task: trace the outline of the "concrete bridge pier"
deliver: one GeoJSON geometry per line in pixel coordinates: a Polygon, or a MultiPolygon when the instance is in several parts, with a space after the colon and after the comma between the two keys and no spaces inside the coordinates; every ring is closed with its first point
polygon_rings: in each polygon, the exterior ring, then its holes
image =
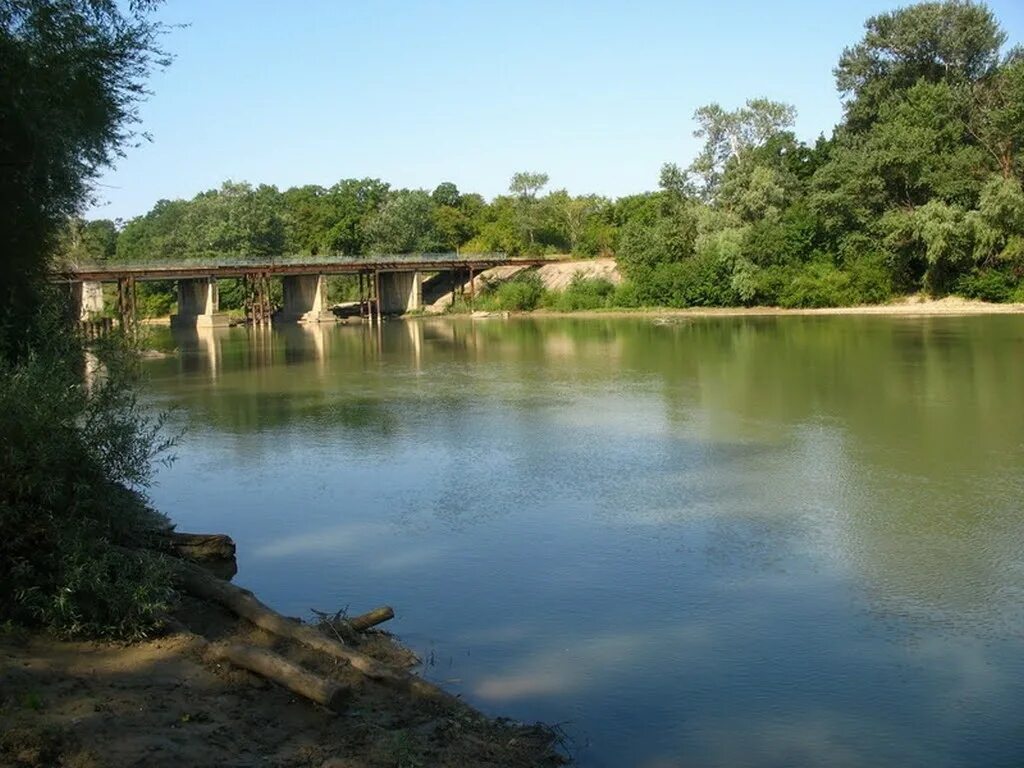
{"type": "Polygon", "coordinates": [[[382,314],[399,314],[422,309],[422,272],[379,272],[380,298],[380,310],[382,314]]]}
{"type": "Polygon", "coordinates": [[[282,278],[283,298],[283,306],[277,316],[281,321],[307,323],[335,322],[337,318],[328,307],[325,276],[321,274],[303,275],[286,276],[282,278]]]}
{"type": "Polygon", "coordinates": [[[219,311],[219,295],[216,279],[212,277],[205,278],[179,279],[177,287],[178,300],[177,305],[178,313],[171,316],[171,325],[175,327],[224,327],[229,325],[228,315],[219,311]]]}
{"type": "Polygon", "coordinates": [[[72,316],[79,321],[91,321],[103,313],[104,307],[103,290],[102,283],[94,281],[81,281],[71,283],[72,316]]]}

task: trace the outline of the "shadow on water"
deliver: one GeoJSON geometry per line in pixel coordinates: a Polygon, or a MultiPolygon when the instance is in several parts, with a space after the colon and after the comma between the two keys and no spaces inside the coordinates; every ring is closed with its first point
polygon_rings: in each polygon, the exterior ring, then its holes
{"type": "Polygon", "coordinates": [[[306,326],[200,331],[164,338],[179,354],[147,362],[155,403],[178,405],[193,428],[176,466],[161,475],[154,501],[188,528],[229,531],[240,541],[240,579],[287,613],[386,600],[399,608],[398,630],[435,662],[425,671],[489,710],[527,719],[569,721],[584,765],[1016,765],[1024,761],[1019,701],[1024,700],[1024,520],[1019,513],[1024,491],[1024,325],[1019,318],[742,317],[686,320],[664,326],[646,318],[431,320],[386,323],[379,333],[360,327],[306,326]]]}

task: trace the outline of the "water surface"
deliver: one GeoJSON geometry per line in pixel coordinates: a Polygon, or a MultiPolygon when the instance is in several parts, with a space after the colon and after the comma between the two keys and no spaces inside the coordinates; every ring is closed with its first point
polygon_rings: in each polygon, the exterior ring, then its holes
{"type": "Polygon", "coordinates": [[[1024,317],[791,317],[690,319],[664,325],[651,318],[395,321],[378,333],[357,327],[289,327],[165,333],[158,341],[178,354],[148,363],[154,407],[173,406],[188,430],[175,465],[161,472],[153,500],[186,530],[228,532],[239,542],[239,582],[285,613],[395,606],[394,630],[429,663],[424,673],[490,713],[564,724],[583,766],[1020,766],[1024,752],[1024,317]]]}

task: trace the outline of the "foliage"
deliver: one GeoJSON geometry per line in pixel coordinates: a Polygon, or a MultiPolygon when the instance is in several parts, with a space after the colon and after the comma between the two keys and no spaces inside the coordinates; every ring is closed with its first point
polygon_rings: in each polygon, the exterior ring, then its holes
{"type": "Polygon", "coordinates": [[[993,302],[1005,302],[1014,300],[1014,295],[1016,282],[1010,274],[996,269],[975,269],[968,273],[961,275],[957,282],[957,291],[963,295],[970,298],[993,302]]]}
{"type": "Polygon", "coordinates": [[[165,522],[147,507],[139,491],[150,482],[152,460],[166,457],[173,441],[160,437],[163,421],[147,418],[135,391],[137,364],[133,350],[117,337],[85,354],[77,338],[64,331],[63,319],[50,313],[37,316],[25,337],[26,351],[17,360],[0,362],[0,618],[43,627],[68,635],[139,636],[155,625],[170,594],[169,576],[157,561],[118,548],[139,543],[165,522]]]}
{"type": "Polygon", "coordinates": [[[153,2],[132,2],[130,11],[114,0],[0,0],[0,161],[0,227],[4,240],[2,272],[0,282],[0,357],[9,355],[18,330],[33,316],[61,223],[79,212],[89,193],[90,183],[134,135],[132,128],[138,120],[138,107],[148,72],[166,62],[157,44],[162,28],[147,18],[153,2]]]}
{"type": "MultiPolygon", "coordinates": [[[[722,182],[726,167],[732,161],[741,164],[747,154],[792,125],[795,119],[796,111],[792,106],[760,98],[748,100],[744,107],[731,111],[725,111],[717,102],[701,107],[693,115],[699,126],[694,132],[695,137],[704,139],[704,147],[690,167],[690,173],[700,179],[702,196],[707,200],[713,200],[722,182]]],[[[667,182],[675,176],[670,166],[662,170],[662,182],[667,182]]]]}
{"type": "Polygon", "coordinates": [[[510,279],[486,285],[481,292],[476,305],[479,309],[507,311],[530,311],[539,307],[544,299],[545,295],[545,288],[539,276],[533,271],[519,274],[510,279]]]}
{"type": "Polygon", "coordinates": [[[57,258],[107,261],[122,244],[115,222],[81,222],[76,216],[88,200],[92,183],[132,139],[147,74],[166,61],[156,45],[162,29],[147,16],[156,3],[142,0],[126,4],[108,0],[0,0],[0,228],[4,257],[0,265],[0,623],[13,622],[45,627],[67,635],[139,636],[154,625],[170,593],[169,577],[159,562],[121,548],[139,543],[163,523],[140,493],[150,479],[151,463],[171,446],[159,436],[161,423],[146,418],[134,391],[136,355],[128,345],[115,339],[88,349],[70,329],[66,317],[40,307],[62,305],[61,297],[46,286],[45,277],[57,258]]]}
{"type": "Polygon", "coordinates": [[[837,87],[847,98],[847,121],[857,131],[875,121],[882,106],[921,81],[932,82],[971,83],[990,73],[998,62],[1000,48],[1006,38],[992,12],[986,6],[963,0],[946,0],[942,2],[924,2],[872,17],[865,24],[866,34],[861,42],[844,50],[835,71],[837,87]]]}
{"type": "Polygon", "coordinates": [[[366,234],[369,252],[381,253],[436,252],[442,248],[434,230],[434,217],[435,203],[427,192],[420,190],[400,190],[390,197],[369,221],[366,227],[366,234]]]}
{"type": "Polygon", "coordinates": [[[614,305],[616,298],[616,286],[611,282],[602,278],[586,278],[578,272],[573,277],[569,285],[563,292],[549,292],[544,298],[545,307],[562,312],[607,308],[614,305]]]}

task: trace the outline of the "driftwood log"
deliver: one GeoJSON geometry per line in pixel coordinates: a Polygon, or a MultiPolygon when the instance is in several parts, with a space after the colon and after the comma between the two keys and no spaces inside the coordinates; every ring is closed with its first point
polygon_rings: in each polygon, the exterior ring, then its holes
{"type": "Polygon", "coordinates": [[[193,632],[176,618],[168,616],[165,621],[168,628],[181,635],[188,637],[196,647],[202,649],[207,660],[215,662],[228,662],[259,675],[284,688],[335,711],[342,709],[351,695],[351,689],[338,682],[322,678],[310,672],[269,650],[239,643],[212,643],[204,637],[193,632]]]}
{"type": "Polygon", "coordinates": [[[210,645],[208,652],[210,658],[217,661],[226,661],[267,678],[295,693],[335,711],[341,711],[351,695],[351,689],[334,681],[322,678],[310,672],[269,650],[236,643],[210,645]]]}
{"type": "Polygon", "coordinates": [[[236,557],[236,546],[231,537],[223,534],[197,534],[169,531],[162,535],[166,538],[170,550],[179,557],[196,562],[202,562],[214,560],[230,560],[236,557]]]}
{"type": "Polygon", "coordinates": [[[346,663],[373,681],[421,697],[463,706],[461,700],[427,681],[403,671],[390,668],[374,659],[346,646],[310,626],[283,616],[262,603],[249,591],[214,577],[199,566],[184,560],[166,558],[180,588],[197,597],[217,603],[268,632],[292,640],[346,663]]]}
{"type": "Polygon", "coordinates": [[[382,606],[366,613],[347,619],[347,625],[357,632],[361,632],[394,618],[395,614],[393,609],[389,606],[382,606]]]}

